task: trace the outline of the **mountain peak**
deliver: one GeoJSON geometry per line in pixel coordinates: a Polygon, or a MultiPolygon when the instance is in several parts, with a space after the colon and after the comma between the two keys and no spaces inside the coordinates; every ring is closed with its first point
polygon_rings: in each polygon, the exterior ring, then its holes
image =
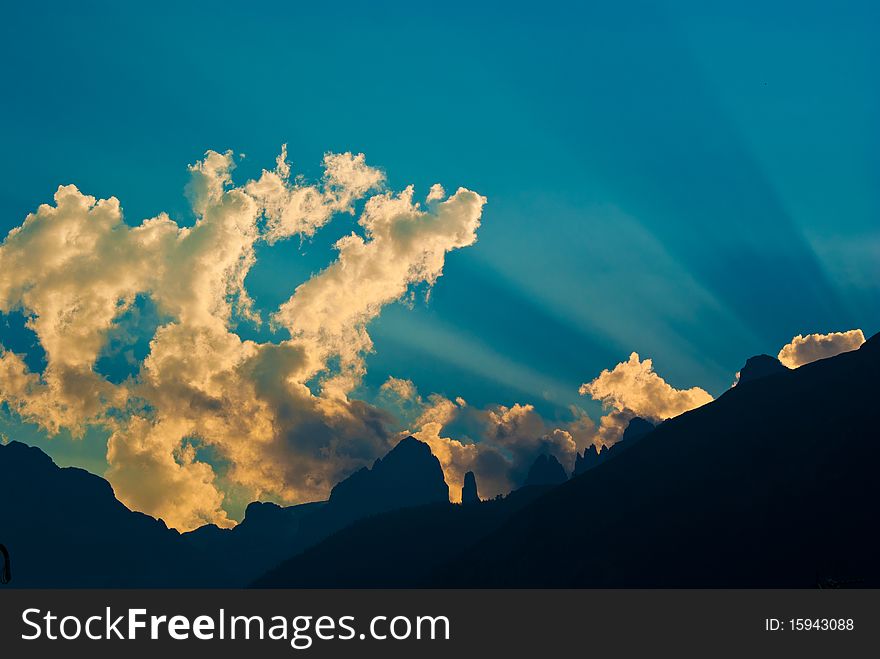
{"type": "Polygon", "coordinates": [[[480,503],[475,475],[473,471],[469,471],[465,474],[462,489],[462,504],[480,503]]]}
{"type": "Polygon", "coordinates": [[[627,448],[635,444],[649,433],[655,429],[655,424],[641,417],[632,417],[618,442],[608,447],[601,448],[592,444],[586,447],[583,454],[576,454],[575,466],[573,476],[579,475],[595,467],[620,453],[627,448]]]}
{"type": "Polygon", "coordinates": [[[766,354],[762,354],[756,356],[750,357],[740,371],[738,384],[755,380],[781,373],[791,371],[776,358],[766,354]]]}
{"type": "Polygon", "coordinates": [[[594,444],[591,444],[584,449],[583,454],[579,453],[576,454],[575,465],[573,476],[579,475],[591,469],[599,464],[604,460],[607,449],[604,450],[594,444]]]}
{"type": "Polygon", "coordinates": [[[0,444],[0,451],[4,451],[4,457],[11,460],[13,459],[21,463],[27,463],[31,465],[46,467],[49,465],[55,466],[53,460],[43,451],[37,447],[28,445],[18,441],[13,440],[6,444],[0,444]]]}
{"type": "Polygon", "coordinates": [[[632,442],[641,438],[655,429],[655,424],[641,417],[636,416],[631,419],[628,424],[621,437],[621,442],[626,441],[632,442]]]}
{"type": "Polygon", "coordinates": [[[258,524],[275,518],[282,512],[283,508],[274,502],[254,501],[247,505],[243,522],[254,523],[258,524]]]}
{"type": "Polygon", "coordinates": [[[536,485],[558,485],[568,480],[567,476],[564,469],[555,456],[546,454],[543,454],[538,456],[530,468],[525,484],[525,486],[536,485]]]}
{"type": "Polygon", "coordinates": [[[880,332],[876,333],[865,341],[860,348],[860,350],[866,350],[868,351],[873,350],[880,349],[880,332]]]}
{"type": "Polygon", "coordinates": [[[130,510],[115,498],[112,488],[106,480],[79,468],[58,466],[40,448],[13,441],[0,446],[0,500],[15,504],[0,507],[0,525],[5,543],[15,563],[15,585],[47,587],[70,586],[111,587],[120,583],[137,587],[191,583],[198,579],[197,570],[191,563],[186,570],[180,566],[187,561],[181,551],[178,532],[168,529],[162,521],[130,510]]]}
{"type": "Polygon", "coordinates": [[[382,458],[378,458],[374,464],[373,469],[381,463],[387,464],[399,461],[423,461],[430,462],[434,457],[428,444],[424,443],[412,436],[408,436],[403,439],[395,446],[382,458]]]}
{"type": "Polygon", "coordinates": [[[336,485],[331,491],[329,503],[338,509],[345,509],[353,514],[370,514],[398,508],[449,500],[449,492],[439,460],[434,456],[427,444],[409,436],[402,440],[382,458],[377,459],[371,469],[364,467],[336,485]]]}

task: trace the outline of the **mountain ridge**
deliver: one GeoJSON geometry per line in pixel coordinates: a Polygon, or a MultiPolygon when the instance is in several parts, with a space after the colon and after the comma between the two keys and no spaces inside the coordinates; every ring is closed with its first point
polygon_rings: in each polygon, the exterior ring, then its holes
{"type": "Polygon", "coordinates": [[[880,367],[880,335],[873,336],[861,348],[750,382],[748,387],[733,387],[713,402],[665,422],[638,444],[616,458],[546,494],[503,527],[442,568],[425,585],[496,587],[665,587],[813,587],[824,582],[880,583],[876,556],[880,549],[880,537],[871,522],[880,491],[872,470],[880,455],[874,436],[875,421],[870,411],[876,405],[878,386],[874,375],[880,367]],[[694,468],[692,450],[699,450],[703,432],[714,432],[714,440],[735,438],[735,446],[721,445],[723,457],[703,449],[703,472],[694,468]],[[564,576],[543,569],[545,562],[564,560],[569,566],[564,576]],[[612,505],[585,510],[582,504],[601,495],[612,505]],[[569,547],[572,555],[562,556],[553,547],[569,547]],[[510,546],[523,548],[518,556],[510,556],[510,546]],[[672,440],[680,442],[675,451],[667,449],[672,440]]]}
{"type": "Polygon", "coordinates": [[[182,586],[413,587],[811,587],[822,583],[880,585],[880,539],[873,523],[880,487],[872,472],[880,457],[875,435],[880,361],[880,335],[874,335],[857,350],[748,380],[706,405],[652,427],[644,421],[609,459],[558,485],[531,485],[494,500],[479,502],[475,483],[467,505],[450,504],[441,466],[426,444],[408,436],[372,465],[339,482],[327,501],[284,507],[262,501],[249,504],[243,522],[231,530],[208,525],[182,535],[155,518],[125,508],[104,479],[76,467],[58,467],[42,450],[14,441],[0,447],[0,497],[18,505],[0,507],[0,529],[13,557],[16,587],[178,587],[182,586]]]}
{"type": "Polygon", "coordinates": [[[539,493],[501,519],[488,513],[478,525],[452,521],[457,511],[416,509],[403,516],[386,515],[359,522],[292,558],[254,583],[259,587],[374,587],[385,583],[397,587],[801,587],[845,583],[868,586],[880,584],[876,557],[880,551],[873,504],[880,496],[873,470],[880,456],[874,436],[875,420],[870,412],[879,392],[874,375],[880,367],[880,338],[874,337],[858,350],[757,379],[727,391],[715,401],[671,419],[642,436],[638,442],[590,471],[539,493]],[[422,547],[421,561],[379,563],[388,552],[408,542],[422,547]],[[449,537],[463,539],[447,557],[432,550],[437,546],[450,547],[449,537]],[[385,564],[388,574],[377,572],[385,564]]]}
{"type": "Polygon", "coordinates": [[[0,529],[15,563],[15,585],[27,587],[242,587],[291,555],[296,554],[356,520],[392,510],[448,500],[448,491],[439,462],[426,444],[408,436],[368,468],[364,468],[338,483],[330,500],[284,507],[270,502],[250,502],[241,523],[228,530],[209,524],[183,534],[169,527],[161,520],[130,509],[117,499],[110,482],[81,468],[58,466],[43,450],[14,440],[0,447],[0,500],[17,502],[17,506],[0,506],[0,529]]]}

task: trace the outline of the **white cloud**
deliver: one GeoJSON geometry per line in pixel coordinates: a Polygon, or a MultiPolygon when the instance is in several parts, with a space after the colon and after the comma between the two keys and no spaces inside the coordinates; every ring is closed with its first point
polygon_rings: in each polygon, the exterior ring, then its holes
{"type": "Polygon", "coordinates": [[[179,440],[187,423],[171,420],[155,423],[142,417],[134,417],[127,420],[124,430],[109,438],[107,458],[110,465],[107,475],[117,493],[127,505],[137,510],[153,511],[178,528],[191,529],[211,522],[223,527],[230,527],[233,523],[222,509],[223,495],[217,486],[214,471],[209,464],[197,460],[193,446],[179,440]],[[167,426],[180,422],[182,426],[174,429],[167,426]]]}
{"type": "Polygon", "coordinates": [[[610,446],[619,441],[631,419],[638,416],[658,422],[712,401],[711,395],[699,388],[676,390],[654,371],[652,361],[632,353],[630,359],[602,372],[597,378],[581,386],[580,393],[601,402],[609,411],[601,417],[598,426],[582,409],[571,407],[571,420],[551,422],[541,416],[531,404],[496,405],[481,409],[468,408],[461,398],[455,402],[437,393],[422,399],[412,381],[390,378],[382,387],[382,392],[397,399],[398,407],[410,419],[415,437],[429,444],[443,467],[453,500],[460,496],[464,475],[468,470],[475,473],[481,494],[488,497],[509,492],[522,484],[532,463],[541,454],[554,454],[569,474],[573,469],[576,455],[590,445],[610,446]],[[471,438],[446,436],[450,427],[461,419],[477,425],[478,430],[471,438]]]}
{"type": "Polygon", "coordinates": [[[438,184],[431,185],[431,187],[427,196],[426,201],[430,202],[442,200],[446,195],[445,190],[442,185],[438,184]]]}
{"type": "Polygon", "coordinates": [[[640,360],[639,355],[633,351],[628,361],[619,363],[611,370],[603,370],[599,376],[592,381],[581,386],[580,393],[602,402],[604,406],[619,413],[642,417],[656,422],[673,417],[712,401],[712,395],[698,387],[682,390],[674,388],[653,370],[653,364],[651,359],[640,360]]]}
{"type": "Polygon", "coordinates": [[[0,244],[0,312],[22,309],[47,355],[44,373],[31,373],[20,357],[0,348],[0,401],[53,434],[65,427],[80,435],[89,424],[101,424],[111,430],[107,475],[122,500],[134,508],[162,517],[171,525],[184,530],[208,521],[227,526],[231,522],[223,508],[224,492],[229,485],[289,503],[324,497],[339,479],[385,452],[392,443],[388,414],[348,396],[365,371],[364,356],[372,347],[366,324],[415,284],[434,284],[442,274],[446,252],[474,244],[485,198],[464,189],[426,211],[413,202],[411,187],[398,195],[387,192],[370,197],[359,220],[365,236],[350,235],[337,242],[338,259],[303,285],[271,317],[293,337],[280,343],[244,341],[231,329],[240,318],[260,322],[244,283],[255,262],[255,246],[298,234],[310,236],[339,212],[353,212],[354,202],[381,186],[385,175],[366,164],[363,154],[327,154],[322,181],[313,185],[293,178],[283,149],[274,169],[239,187],[233,183],[233,154],[210,152],[192,168],[187,192],[198,218],[192,227],[180,227],[164,213],[131,228],[124,222],[117,199],[97,200],[70,186],[59,187],[54,206],[43,205],[0,244]],[[95,371],[95,362],[107,343],[108,334],[139,295],[151,297],[166,322],[158,328],[137,377],[115,385],[95,371]],[[200,457],[199,447],[210,448],[224,466],[218,470],[200,457]],[[306,384],[318,376],[322,385],[315,391],[306,384]]]}
{"type": "Polygon", "coordinates": [[[247,184],[244,189],[263,206],[267,223],[264,239],[271,244],[279,240],[295,235],[311,236],[337,213],[354,213],[353,203],[381,185],[385,179],[384,173],[377,169],[366,165],[364,154],[327,154],[324,158],[324,176],[320,185],[305,184],[298,181],[290,182],[290,167],[287,161],[287,150],[284,144],[273,171],[263,170],[260,178],[247,184]]]}
{"type": "Polygon", "coordinates": [[[416,388],[414,384],[411,380],[393,377],[389,377],[380,387],[381,392],[391,394],[402,400],[415,400],[418,396],[416,388]]]}
{"type": "Polygon", "coordinates": [[[374,196],[368,200],[359,221],[365,232],[366,238],[353,233],[337,241],[338,260],[297,288],[292,296],[273,316],[273,322],[288,329],[296,342],[323,361],[333,356],[339,359],[342,371],[324,383],[324,391],[331,396],[345,395],[363,376],[363,354],[372,349],[372,343],[365,326],[377,316],[385,305],[402,297],[410,285],[422,282],[433,285],[442,273],[446,252],[474,244],[485,198],[461,187],[451,198],[424,212],[412,199],[414,190],[410,187],[397,195],[386,193],[374,196]]]}
{"type": "Polygon", "coordinates": [[[781,349],[777,357],[781,363],[790,368],[795,368],[822,359],[834,356],[841,353],[858,349],[866,341],[861,329],[848,330],[850,331],[824,334],[797,335],[781,349]]]}

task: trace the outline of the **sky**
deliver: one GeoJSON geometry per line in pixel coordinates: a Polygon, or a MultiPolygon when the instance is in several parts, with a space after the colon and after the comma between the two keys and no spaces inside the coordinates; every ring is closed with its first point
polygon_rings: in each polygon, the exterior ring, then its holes
{"type": "MultiPolygon", "coordinates": [[[[242,247],[245,261],[242,287],[266,321],[258,326],[231,307],[214,336],[213,351],[231,333],[261,355],[302,330],[309,299],[303,294],[279,329],[267,319],[339,257],[336,240],[369,231],[360,219],[371,195],[412,189],[427,215],[418,236],[432,245],[430,266],[414,253],[409,273],[383,271],[388,287],[332,340],[318,330],[294,340],[317,367],[299,371],[315,420],[289,401],[271,403],[269,435],[237,418],[219,429],[180,410],[187,393],[171,394],[140,372],[154,335],[166,323],[196,331],[174,296],[195,280],[190,247],[170,247],[135,276],[137,249],[103,266],[111,282],[130,275],[135,295],[110,322],[80,384],[48,382],[44,338],[25,326],[38,312],[0,293],[2,345],[45,379],[44,410],[29,413],[6,392],[0,433],[44,447],[57,461],[105,474],[126,503],[186,527],[201,521],[234,521],[251,496],[294,502],[322,495],[333,480],[382,453],[398,431],[418,431],[440,454],[448,475],[478,464],[498,491],[514,485],[526,459],[548,447],[564,462],[619,421],[613,414],[671,415],[724,393],[749,355],[776,354],[796,336],[861,330],[868,337],[880,328],[880,225],[878,221],[878,13],[876,3],[642,3],[242,3],[88,3],[8,7],[0,31],[0,54],[5,62],[0,123],[5,153],[0,169],[0,235],[7,235],[66,184],[98,199],[118,198],[128,228],[165,212],[180,232],[203,220],[191,180],[217,174],[188,168],[230,150],[231,179],[220,183],[241,193],[275,164],[284,143],[291,170],[320,185],[325,154],[360,154],[383,181],[362,192],[352,178],[339,185],[354,196],[312,233],[257,240],[242,247]],[[101,409],[71,422],[48,430],[45,423],[74,386],[102,393],[101,409]],[[598,377],[628,363],[661,399],[633,399],[598,377]],[[164,502],[178,486],[207,505],[169,510],[164,502]],[[335,397],[321,391],[323,377],[346,368],[350,378],[335,397]],[[171,474],[154,492],[137,489],[153,467],[171,474]],[[426,200],[436,182],[444,187],[444,198],[426,200]],[[135,415],[150,426],[138,435],[131,422],[135,415]],[[153,268],[169,268],[159,283],[149,279],[153,268]],[[320,454],[337,463],[329,472],[319,465],[320,454]],[[259,465],[291,462],[277,473],[259,465]],[[165,467],[150,452],[161,443],[165,467]],[[341,430],[339,414],[358,422],[341,430]],[[443,234],[445,217],[459,234],[443,234]]],[[[18,282],[19,292],[52,282],[35,260],[53,256],[31,246],[21,252],[33,272],[18,282]]],[[[403,267],[399,248],[404,238],[390,208],[375,212],[393,227],[381,254],[403,267]]],[[[257,393],[236,405],[267,404],[258,386],[271,376],[252,368],[246,381],[257,393]]],[[[288,356],[256,357],[238,346],[235,378],[249,358],[284,364],[288,356]]],[[[94,292],[94,280],[60,269],[54,282],[73,281],[94,292]]],[[[353,279],[351,305],[371,294],[353,279]]]]}

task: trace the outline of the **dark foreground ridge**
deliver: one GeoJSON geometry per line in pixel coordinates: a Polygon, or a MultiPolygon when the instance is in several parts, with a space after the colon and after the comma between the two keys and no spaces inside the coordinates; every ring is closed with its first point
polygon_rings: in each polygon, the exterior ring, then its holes
{"type": "Polygon", "coordinates": [[[790,370],[785,366],[776,358],[765,354],[750,357],[739,373],[739,377],[738,384],[742,384],[766,377],[786,372],[790,370]]]}
{"type": "Polygon", "coordinates": [[[605,447],[600,450],[596,445],[591,445],[585,448],[584,453],[576,455],[576,461],[573,475],[577,476],[596,467],[611,458],[615,457],[628,448],[634,445],[654,429],[654,424],[647,420],[639,417],[634,417],[629,422],[620,440],[610,447],[605,447]]]}
{"type": "Polygon", "coordinates": [[[227,557],[226,561],[216,566],[211,585],[244,586],[276,565],[359,519],[390,511],[440,502],[448,502],[449,496],[441,465],[428,446],[412,437],[401,440],[384,458],[376,460],[372,468],[362,468],[335,486],[328,501],[284,507],[271,503],[250,503],[242,523],[231,529],[220,529],[212,525],[184,534],[183,539],[198,552],[199,558],[208,563],[215,562],[218,555],[227,557]]]}
{"type": "Polygon", "coordinates": [[[335,487],[329,501],[287,507],[257,502],[249,504],[243,522],[231,530],[208,525],[183,535],[148,515],[131,511],[116,499],[108,481],[79,468],[59,468],[42,450],[14,441],[0,447],[0,531],[15,564],[14,587],[242,587],[284,560],[360,518],[393,510],[449,500],[441,466],[426,444],[406,437],[371,469],[363,468],[335,487]]]}
{"type": "Polygon", "coordinates": [[[184,535],[118,502],[108,482],[81,469],[57,467],[41,450],[15,442],[0,446],[0,537],[12,557],[14,587],[159,587],[163,586],[360,587],[751,587],[880,586],[880,533],[875,522],[880,483],[876,475],[880,446],[876,438],[880,339],[876,335],[858,350],[789,370],[762,359],[752,364],[762,366],[714,402],[656,426],[634,418],[620,444],[568,481],[557,462],[547,457],[536,462],[534,484],[492,501],[479,501],[475,480],[466,482],[467,505],[450,504],[440,464],[425,444],[407,437],[385,457],[337,485],[328,501],[289,507],[253,502],[241,524],[229,530],[208,526],[184,535]]]}
{"type": "Polygon", "coordinates": [[[14,569],[10,585],[20,587],[130,587],[173,586],[185,581],[202,582],[202,576],[186,572],[198,566],[181,541],[179,532],[167,528],[163,522],[143,514],[131,511],[116,499],[110,485],[103,479],[79,468],[59,468],[39,449],[14,441],[0,448],[0,534],[9,552],[14,569]]]}
{"type": "Polygon", "coordinates": [[[876,336],[856,351],[750,380],[747,385],[734,387],[714,402],[661,424],[614,457],[564,484],[526,499],[522,490],[502,502],[417,509],[364,521],[334,535],[258,580],[257,586],[540,587],[753,587],[880,586],[880,534],[875,523],[880,481],[876,476],[880,447],[876,437],[880,339],[876,336]]]}
{"type": "Polygon", "coordinates": [[[875,336],[858,350],[760,378],[730,390],[714,402],[662,424],[637,445],[599,467],[546,495],[497,531],[437,571],[430,583],[446,586],[703,587],[812,587],[831,584],[880,586],[880,535],[876,522],[880,483],[876,475],[880,448],[876,435],[880,336],[875,336]]]}

